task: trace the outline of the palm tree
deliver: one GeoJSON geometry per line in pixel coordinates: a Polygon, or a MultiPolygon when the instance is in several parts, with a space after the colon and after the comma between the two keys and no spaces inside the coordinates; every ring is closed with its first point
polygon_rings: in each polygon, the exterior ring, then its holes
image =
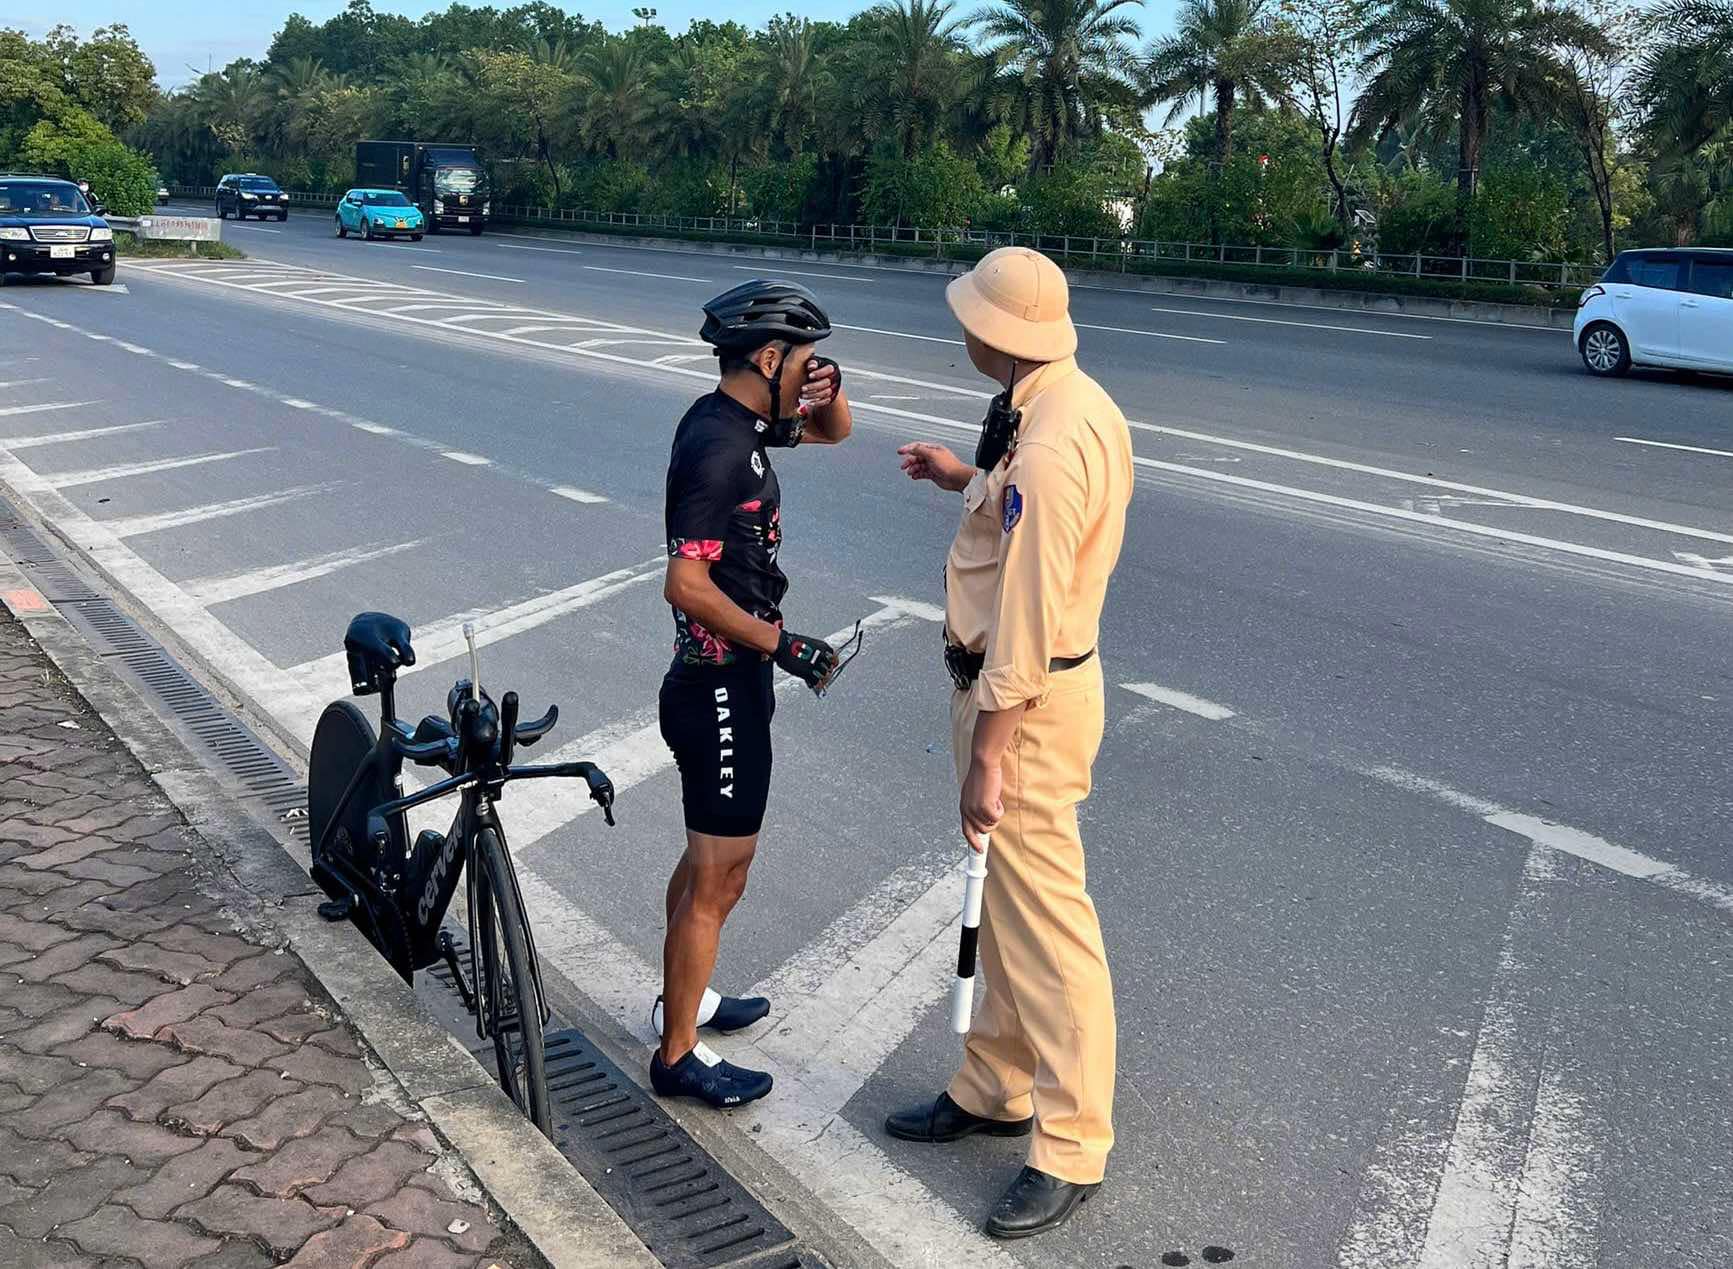
{"type": "Polygon", "coordinates": [[[1636,94],[1646,116],[1648,128],[1665,154],[1690,154],[1715,137],[1733,134],[1733,3],[1728,0],[1672,0],[1657,12],[1660,35],[1641,62],[1636,79],[1636,94]]]}
{"type": "Polygon", "coordinates": [[[1547,0],[1381,0],[1360,35],[1368,50],[1362,63],[1368,79],[1356,106],[1355,136],[1384,135],[1399,121],[1418,116],[1426,132],[1442,133],[1454,125],[1458,139],[1456,249],[1466,251],[1468,215],[1489,127],[1490,108],[1495,98],[1516,112],[1547,121],[1561,111],[1557,86],[1566,78],[1559,49],[1600,46],[1604,38],[1592,22],[1547,0]]]}
{"type": "Polygon", "coordinates": [[[639,48],[625,39],[613,38],[586,51],[579,61],[579,77],[583,106],[581,129],[585,142],[611,159],[618,158],[622,150],[639,153],[649,139],[653,121],[659,113],[659,95],[651,84],[651,69],[639,48]]]}
{"type": "Polygon", "coordinates": [[[248,149],[254,142],[257,129],[268,108],[270,97],[263,77],[250,66],[237,63],[221,71],[202,75],[191,91],[198,104],[198,114],[207,129],[231,155],[237,155],[248,149]]]}
{"type": "Polygon", "coordinates": [[[767,42],[763,50],[763,81],[768,117],[772,128],[779,133],[790,152],[799,156],[816,115],[823,70],[817,55],[812,24],[806,18],[785,18],[772,19],[766,30],[767,42]]]}
{"type": "Polygon", "coordinates": [[[893,0],[870,11],[881,26],[874,41],[871,79],[875,119],[896,134],[904,158],[910,158],[931,138],[956,99],[961,86],[956,62],[963,46],[959,33],[961,23],[950,17],[955,5],[949,0],[893,0]]]}
{"type": "Polygon", "coordinates": [[[1287,91],[1283,72],[1286,53],[1279,26],[1269,11],[1268,0],[1183,0],[1176,32],[1154,43],[1147,52],[1147,92],[1151,102],[1173,102],[1165,121],[1170,127],[1184,112],[1192,98],[1213,103],[1215,131],[1214,160],[1218,170],[1228,162],[1232,152],[1232,112],[1240,101],[1255,109],[1262,107],[1266,97],[1284,97],[1287,91]]]}
{"type": "Polygon", "coordinates": [[[286,153],[293,147],[305,145],[307,122],[321,93],[342,83],[340,77],[332,75],[315,56],[295,57],[270,72],[269,85],[276,102],[270,112],[271,144],[280,153],[286,153]]]}
{"type": "Polygon", "coordinates": [[[1142,0],[1005,0],[972,16],[970,21],[989,41],[988,51],[1001,59],[1012,98],[1011,116],[1031,140],[1031,171],[1043,170],[1099,130],[1108,100],[1127,90],[1134,61],[1128,42],[1139,30],[1126,10],[1141,5],[1142,0]]]}

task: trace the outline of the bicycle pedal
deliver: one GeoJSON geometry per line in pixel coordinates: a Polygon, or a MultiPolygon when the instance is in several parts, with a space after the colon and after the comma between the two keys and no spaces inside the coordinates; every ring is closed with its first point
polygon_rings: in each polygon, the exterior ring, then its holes
{"type": "Polygon", "coordinates": [[[354,900],[352,895],[345,895],[339,898],[327,900],[318,905],[317,912],[325,921],[334,923],[348,920],[353,910],[354,900]]]}

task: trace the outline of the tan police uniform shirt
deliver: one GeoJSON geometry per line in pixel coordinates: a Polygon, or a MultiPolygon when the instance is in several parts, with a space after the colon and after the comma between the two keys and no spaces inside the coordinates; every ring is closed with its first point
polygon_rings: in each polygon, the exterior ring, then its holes
{"type": "Polygon", "coordinates": [[[1069,358],[1043,365],[1019,379],[1012,398],[1023,414],[1016,449],[991,472],[978,472],[964,491],[965,512],[946,563],[946,626],[948,640],[985,655],[984,669],[974,689],[981,710],[996,711],[1046,699],[1051,659],[1081,656],[1096,648],[1107,585],[1120,553],[1133,480],[1132,449],[1125,417],[1103,389],[1069,358]]]}

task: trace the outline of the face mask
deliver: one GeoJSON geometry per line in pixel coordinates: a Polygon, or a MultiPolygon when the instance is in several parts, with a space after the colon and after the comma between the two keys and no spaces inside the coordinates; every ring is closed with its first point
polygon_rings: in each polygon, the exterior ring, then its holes
{"type": "Polygon", "coordinates": [[[1014,362],[1010,386],[992,399],[983,424],[975,455],[975,467],[983,472],[991,472],[1016,445],[1022,411],[1011,406],[1012,395],[1016,379],[1016,367],[1014,362]]]}

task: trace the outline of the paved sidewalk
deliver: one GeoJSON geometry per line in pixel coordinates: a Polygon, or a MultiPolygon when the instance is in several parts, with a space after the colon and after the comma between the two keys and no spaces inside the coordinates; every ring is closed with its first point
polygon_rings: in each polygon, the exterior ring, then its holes
{"type": "Polygon", "coordinates": [[[427,1125],[394,1108],[409,1105],[389,1076],[369,1060],[299,960],[254,925],[231,881],[211,871],[199,841],[124,748],[11,617],[0,611],[0,1266],[361,1266],[395,1269],[496,1265],[525,1268],[541,1261],[492,1219],[467,1173],[427,1125]]]}

